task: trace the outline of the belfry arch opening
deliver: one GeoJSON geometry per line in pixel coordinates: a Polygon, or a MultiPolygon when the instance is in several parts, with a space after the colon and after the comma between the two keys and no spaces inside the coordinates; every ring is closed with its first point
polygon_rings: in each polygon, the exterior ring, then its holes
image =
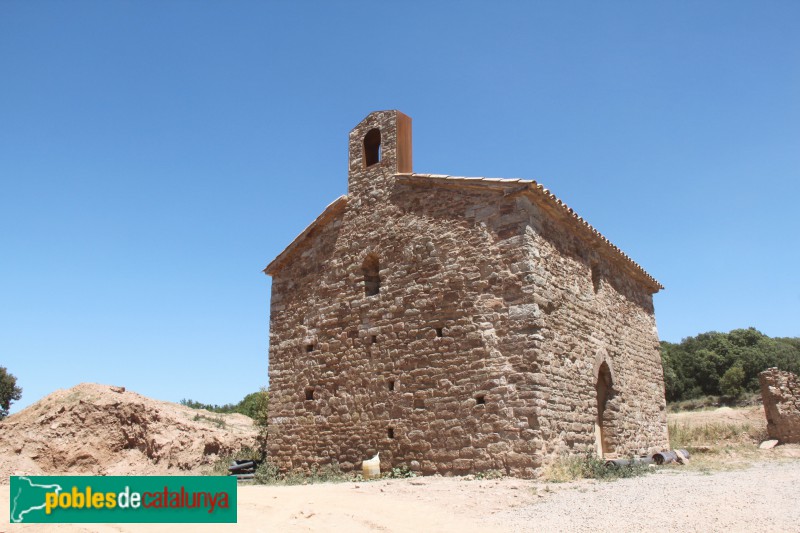
{"type": "Polygon", "coordinates": [[[378,259],[375,255],[369,255],[364,261],[362,268],[363,275],[365,296],[373,296],[379,294],[380,286],[381,282],[379,273],[380,267],[378,259]]]}
{"type": "Polygon", "coordinates": [[[380,129],[374,128],[367,132],[363,140],[363,152],[365,167],[369,167],[380,162],[381,158],[381,138],[380,129]]]}
{"type": "Polygon", "coordinates": [[[602,458],[606,454],[611,452],[611,448],[609,444],[609,428],[607,412],[607,403],[612,394],[613,381],[610,369],[605,360],[600,366],[595,386],[596,390],[597,406],[597,415],[595,425],[595,429],[596,451],[598,456],[602,458]]]}

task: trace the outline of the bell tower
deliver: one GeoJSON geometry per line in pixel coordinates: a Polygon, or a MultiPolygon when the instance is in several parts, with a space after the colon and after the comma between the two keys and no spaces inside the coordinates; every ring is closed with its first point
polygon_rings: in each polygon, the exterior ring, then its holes
{"type": "Polygon", "coordinates": [[[357,196],[368,194],[374,196],[388,194],[396,174],[412,172],[412,139],[411,118],[396,110],[372,112],[351,131],[349,137],[349,153],[348,196],[357,196]]]}

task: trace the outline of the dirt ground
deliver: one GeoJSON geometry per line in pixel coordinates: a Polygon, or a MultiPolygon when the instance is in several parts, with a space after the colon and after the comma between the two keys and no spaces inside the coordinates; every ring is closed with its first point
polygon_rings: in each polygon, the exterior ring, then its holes
{"type": "Polygon", "coordinates": [[[8,483],[9,475],[48,475],[52,474],[95,475],[194,475],[209,469],[219,456],[229,454],[243,445],[253,445],[257,432],[250,417],[239,414],[218,414],[149,398],[123,388],[97,384],[84,383],[68,389],[56,391],[23,410],[0,421],[0,485],[8,483]]]}
{"type": "MultiPolygon", "coordinates": [[[[434,477],[298,486],[240,486],[238,492],[238,524],[223,525],[170,525],[168,530],[179,532],[370,531],[416,532],[529,531],[611,532],[642,531],[800,531],[800,506],[795,502],[800,491],[800,445],[782,445],[770,450],[759,450],[755,441],[737,437],[728,442],[715,442],[710,452],[694,454],[690,465],[659,467],[650,475],[610,482],[592,480],[558,483],[507,478],[491,480],[434,477]]],[[[9,486],[3,483],[0,487],[0,532],[32,531],[79,532],[164,532],[164,524],[71,524],[57,525],[9,524],[9,486]]],[[[724,409],[670,414],[670,422],[689,428],[723,424],[741,428],[743,436],[764,424],[762,408],[724,409]]]]}
{"type": "MultiPolygon", "coordinates": [[[[726,531],[800,531],[800,508],[795,501],[800,491],[800,460],[770,457],[772,451],[764,451],[764,460],[739,469],[711,473],[680,467],[664,468],[651,475],[612,482],[585,481],[557,484],[511,479],[489,480],[468,480],[464,478],[426,478],[302,486],[248,486],[239,488],[238,525],[170,525],[169,531],[202,532],[230,531],[265,532],[343,531],[354,532],[394,531],[399,532],[438,531],[444,532],[501,531],[726,531]]],[[[110,525],[9,525],[9,486],[4,484],[0,489],[0,531],[115,532],[155,532],[164,530],[164,525],[110,525]]]]}

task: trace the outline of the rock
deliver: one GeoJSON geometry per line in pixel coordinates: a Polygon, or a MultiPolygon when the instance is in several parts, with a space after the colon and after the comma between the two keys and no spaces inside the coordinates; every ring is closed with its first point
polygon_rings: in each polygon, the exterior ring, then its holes
{"type": "Polygon", "coordinates": [[[770,439],[776,439],[783,443],[800,443],[800,377],[789,372],[781,371],[776,368],[769,368],[759,374],[759,379],[763,404],[767,420],[767,432],[770,439]]]}
{"type": "Polygon", "coordinates": [[[777,440],[773,439],[771,440],[767,440],[765,441],[760,444],[759,449],[761,449],[765,450],[774,448],[780,442],[777,440]]]}

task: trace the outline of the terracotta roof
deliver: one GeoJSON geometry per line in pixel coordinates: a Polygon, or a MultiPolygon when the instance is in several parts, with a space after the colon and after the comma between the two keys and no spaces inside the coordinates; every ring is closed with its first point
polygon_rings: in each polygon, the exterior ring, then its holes
{"type": "Polygon", "coordinates": [[[271,276],[281,264],[299,247],[300,243],[310,236],[319,228],[325,225],[334,216],[343,210],[347,202],[347,196],[343,195],[338,198],[328,205],[322,213],[292,241],[274,260],[267,265],[263,272],[271,276]]]}
{"type": "Polygon", "coordinates": [[[540,184],[534,180],[489,178],[479,177],[462,177],[434,174],[422,174],[414,173],[397,175],[405,181],[413,182],[418,180],[445,185],[450,183],[460,186],[470,186],[500,188],[512,194],[519,193],[528,193],[539,197],[556,209],[570,217],[586,230],[591,237],[597,240],[615,255],[622,260],[652,283],[656,290],[664,289],[663,285],[647,272],[643,268],[609,240],[565,203],[540,184]]]}

